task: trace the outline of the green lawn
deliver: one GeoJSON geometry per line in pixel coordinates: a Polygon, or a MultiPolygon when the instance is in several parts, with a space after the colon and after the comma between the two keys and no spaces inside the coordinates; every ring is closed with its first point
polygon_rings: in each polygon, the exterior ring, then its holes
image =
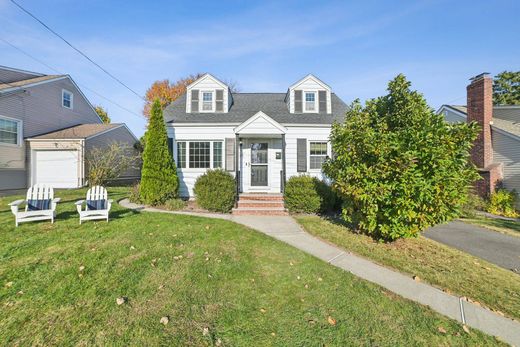
{"type": "MultiPolygon", "coordinates": [[[[26,223],[14,229],[13,217],[8,210],[7,203],[15,198],[0,198],[0,345],[73,345],[264,346],[321,346],[370,345],[385,346],[408,345],[440,346],[457,345],[497,345],[498,341],[475,330],[465,333],[461,325],[445,318],[424,307],[397,297],[382,289],[264,235],[227,221],[187,216],[128,211],[115,204],[110,222],[89,222],[79,225],[73,201],[83,196],[84,190],[55,193],[64,199],[59,206],[57,221],[54,225],[47,222],[26,223]],[[118,307],[115,299],[122,296],[128,297],[128,302],[118,307]],[[170,316],[168,325],[159,324],[162,316],[170,316]]],[[[115,199],[125,195],[127,190],[110,188],[109,193],[115,199]]]]}
{"type": "Polygon", "coordinates": [[[357,254],[373,260],[381,264],[418,277],[422,280],[454,294],[467,297],[485,306],[499,311],[512,318],[520,319],[520,276],[480,259],[421,236],[413,239],[404,239],[391,243],[379,243],[365,235],[355,233],[346,227],[337,223],[333,223],[316,216],[301,216],[296,218],[308,232],[357,254]]]}
{"type": "Polygon", "coordinates": [[[513,236],[517,236],[520,237],[520,221],[512,221],[490,218],[483,216],[476,216],[472,218],[465,218],[461,220],[464,222],[485,227],[492,230],[496,231],[513,236]]]}

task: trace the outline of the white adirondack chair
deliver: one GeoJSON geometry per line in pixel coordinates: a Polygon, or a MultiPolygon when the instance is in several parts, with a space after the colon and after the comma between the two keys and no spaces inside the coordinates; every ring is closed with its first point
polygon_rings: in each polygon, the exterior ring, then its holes
{"type": "Polygon", "coordinates": [[[9,204],[12,212],[15,216],[15,223],[17,227],[20,223],[25,222],[50,219],[52,224],[56,215],[56,208],[57,204],[60,200],[60,198],[54,198],[54,192],[51,186],[43,184],[36,184],[28,189],[26,199],[17,200],[9,204]],[[20,207],[25,201],[25,207],[24,211],[19,211],[20,207]]]}
{"type": "Polygon", "coordinates": [[[108,222],[109,217],[109,213],[113,200],[107,198],[107,192],[105,188],[101,186],[94,186],[87,191],[86,200],[80,200],[75,203],[78,212],[80,216],[79,224],[81,224],[83,220],[89,220],[104,219],[108,222]],[[85,209],[82,208],[85,203],[85,209]]]}

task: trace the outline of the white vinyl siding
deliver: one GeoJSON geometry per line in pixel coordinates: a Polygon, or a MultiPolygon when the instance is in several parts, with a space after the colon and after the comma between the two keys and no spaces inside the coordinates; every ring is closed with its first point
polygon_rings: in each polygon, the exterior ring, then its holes
{"type": "MultiPolygon", "coordinates": [[[[186,143],[192,141],[200,141],[221,142],[227,138],[235,138],[234,128],[238,125],[225,125],[217,126],[209,125],[192,126],[184,125],[172,127],[168,127],[168,136],[174,139],[174,154],[177,165],[177,171],[180,184],[179,195],[185,197],[193,197],[193,187],[197,178],[206,172],[207,168],[198,168],[180,167],[179,162],[179,147],[184,146],[180,143],[186,143]]],[[[330,126],[295,126],[285,125],[287,129],[286,136],[286,178],[296,175],[301,175],[296,171],[297,153],[296,143],[298,138],[305,138],[309,142],[328,142],[330,131],[330,126]]],[[[267,140],[269,144],[269,192],[279,192],[280,186],[280,172],[282,168],[282,159],[276,159],[276,153],[282,153],[281,135],[274,135],[270,138],[264,136],[273,132],[273,127],[264,122],[262,117],[258,122],[251,123],[247,130],[257,129],[259,136],[263,130],[265,135],[254,141],[259,142],[267,140]]],[[[307,171],[309,175],[323,179],[324,177],[320,169],[307,171]]],[[[245,145],[249,140],[253,140],[254,136],[249,134],[249,138],[242,138],[242,156],[245,156],[245,145]]],[[[244,171],[244,163],[239,163],[239,170],[244,171]]],[[[225,157],[225,147],[222,143],[222,156],[225,157]]],[[[327,149],[330,154],[330,143],[327,149]]],[[[189,159],[185,158],[186,166],[189,159]]],[[[242,183],[247,179],[244,176],[242,183]]],[[[234,171],[229,172],[234,176],[234,171]]],[[[216,155],[213,154],[213,162],[216,155]]]]}
{"type": "Polygon", "coordinates": [[[216,90],[223,90],[222,101],[223,106],[223,110],[218,112],[228,113],[229,108],[229,101],[231,98],[230,94],[226,85],[218,81],[210,75],[205,75],[207,76],[202,77],[197,81],[190,85],[186,93],[186,113],[207,112],[213,112],[215,109],[216,94],[216,90]],[[203,92],[213,92],[212,111],[202,111],[203,107],[203,92]],[[191,90],[199,90],[199,110],[191,110],[191,90]]]}
{"type": "Polygon", "coordinates": [[[289,109],[290,113],[295,113],[294,102],[295,98],[294,91],[299,90],[303,91],[302,97],[304,104],[302,109],[305,113],[305,91],[313,91],[317,93],[315,97],[316,101],[316,111],[311,112],[318,112],[319,100],[319,91],[326,91],[327,103],[327,112],[328,114],[332,113],[331,98],[331,90],[325,87],[320,83],[312,76],[310,76],[298,84],[293,86],[292,87],[289,92],[289,96],[290,100],[289,105],[289,109]]]}

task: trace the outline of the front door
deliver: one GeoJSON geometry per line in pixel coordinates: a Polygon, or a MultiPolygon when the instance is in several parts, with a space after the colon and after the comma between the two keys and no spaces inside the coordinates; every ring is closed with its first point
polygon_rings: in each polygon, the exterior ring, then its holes
{"type": "Polygon", "coordinates": [[[252,187],[267,187],[269,183],[268,180],[268,142],[250,142],[250,153],[251,157],[250,164],[250,181],[252,187]]]}

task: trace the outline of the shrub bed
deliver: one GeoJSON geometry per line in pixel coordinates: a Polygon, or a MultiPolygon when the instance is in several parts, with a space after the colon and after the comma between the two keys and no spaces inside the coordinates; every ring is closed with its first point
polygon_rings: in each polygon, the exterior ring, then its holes
{"type": "Polygon", "coordinates": [[[330,186],[317,178],[306,175],[302,175],[300,176],[292,176],[287,182],[284,195],[285,205],[289,210],[290,212],[299,213],[323,213],[331,210],[335,207],[336,197],[330,186]]]}
{"type": "Polygon", "coordinates": [[[489,202],[487,208],[487,212],[494,214],[510,217],[516,218],[520,215],[516,209],[517,199],[517,195],[516,191],[509,191],[505,189],[500,189],[495,192],[491,194],[489,202]]]}
{"type": "Polygon", "coordinates": [[[210,211],[226,213],[230,212],[234,204],[236,196],[236,191],[235,180],[231,174],[221,169],[217,169],[215,170],[209,170],[204,174],[198,177],[194,186],[194,191],[197,204],[201,207],[210,211]]]}

